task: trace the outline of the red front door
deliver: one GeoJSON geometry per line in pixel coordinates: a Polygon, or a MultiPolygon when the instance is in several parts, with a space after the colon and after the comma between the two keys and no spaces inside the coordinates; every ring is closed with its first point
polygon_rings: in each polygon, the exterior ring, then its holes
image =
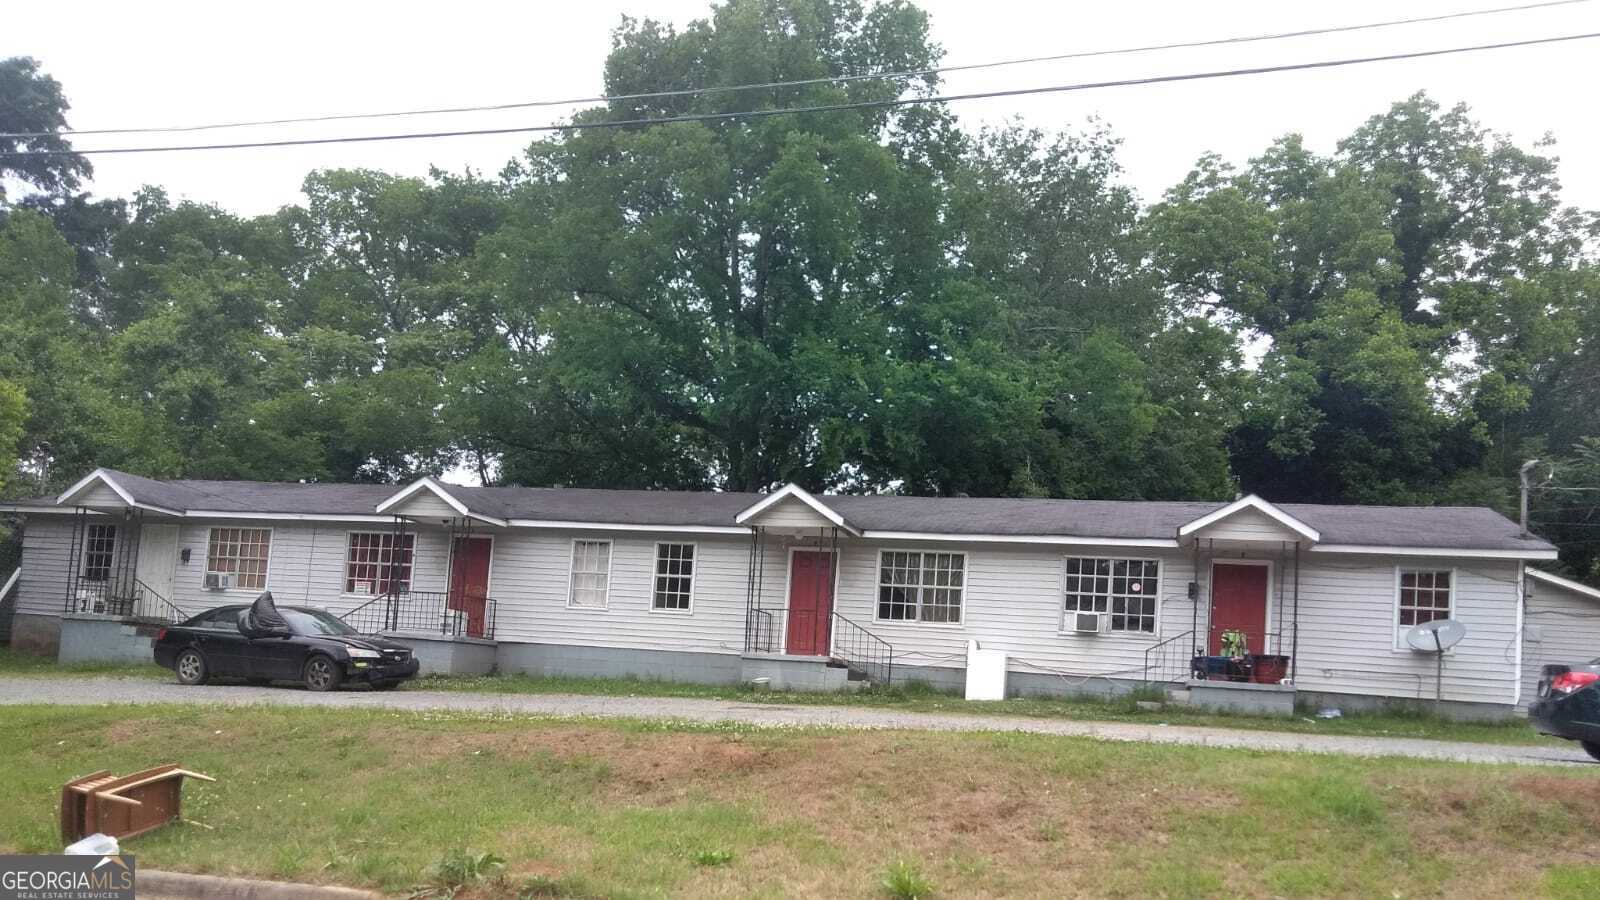
{"type": "Polygon", "coordinates": [[[448,607],[465,613],[467,618],[466,635],[481,638],[485,632],[485,615],[492,540],[486,537],[464,537],[454,539],[448,607]]]}
{"type": "Polygon", "coordinates": [[[808,551],[795,551],[791,556],[786,652],[792,655],[822,656],[829,653],[833,580],[832,554],[828,552],[808,551]]]}
{"type": "Polygon", "coordinates": [[[1221,635],[1230,629],[1245,632],[1249,653],[1265,653],[1265,648],[1268,584],[1268,567],[1264,565],[1219,564],[1212,567],[1212,608],[1209,644],[1211,655],[1221,655],[1221,635]]]}

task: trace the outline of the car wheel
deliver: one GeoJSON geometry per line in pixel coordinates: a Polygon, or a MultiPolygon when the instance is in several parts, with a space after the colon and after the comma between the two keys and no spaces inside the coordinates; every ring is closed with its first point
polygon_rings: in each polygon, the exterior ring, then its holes
{"type": "Polygon", "coordinates": [[[1600,761],[1600,742],[1592,741],[1580,741],[1581,745],[1586,752],[1595,760],[1600,761]]]}
{"type": "Polygon", "coordinates": [[[383,681],[373,683],[372,687],[377,690],[382,690],[387,691],[396,689],[403,683],[399,681],[383,681]]]}
{"type": "Polygon", "coordinates": [[[181,652],[176,659],[174,667],[179,683],[186,685],[198,685],[203,684],[208,680],[209,671],[203,656],[198,650],[190,648],[181,652]]]}
{"type": "Polygon", "coordinates": [[[316,692],[331,691],[339,686],[342,676],[338,666],[330,657],[318,654],[306,662],[303,672],[303,680],[307,689],[316,692]]]}

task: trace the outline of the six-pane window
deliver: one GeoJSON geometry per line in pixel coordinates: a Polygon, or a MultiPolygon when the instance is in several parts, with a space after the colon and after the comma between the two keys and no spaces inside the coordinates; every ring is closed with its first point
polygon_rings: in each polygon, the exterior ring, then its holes
{"type": "Polygon", "coordinates": [[[404,593],[410,590],[415,534],[397,535],[391,532],[356,532],[349,535],[347,554],[347,566],[344,589],[345,593],[369,595],[384,595],[390,593],[391,583],[395,592],[404,593]],[[394,552],[398,540],[399,555],[394,552]]]}
{"type": "Polygon", "coordinates": [[[882,552],[879,561],[878,619],[930,622],[957,623],[961,622],[964,587],[965,554],[961,553],[909,552],[882,552]]]}
{"type": "Polygon", "coordinates": [[[573,542],[570,584],[569,605],[576,607],[605,608],[608,602],[611,541],[577,540],[573,542]]]}
{"type": "Polygon", "coordinates": [[[655,610],[686,611],[690,610],[695,560],[695,545],[686,543],[661,543],[656,545],[656,562],[652,605],[655,610]]]}
{"type": "Polygon", "coordinates": [[[115,548],[116,534],[116,526],[108,524],[89,524],[84,544],[83,557],[82,581],[103,582],[109,580],[115,548]]]}
{"type": "Polygon", "coordinates": [[[1449,570],[1401,570],[1399,577],[1399,625],[1406,628],[1449,617],[1451,612],[1452,574],[1449,570]]]}
{"type": "Polygon", "coordinates": [[[207,574],[231,574],[235,576],[235,587],[259,590],[265,589],[271,533],[269,529],[235,528],[213,528],[210,532],[207,555],[207,574]]]}
{"type": "Polygon", "coordinates": [[[1109,631],[1154,633],[1156,629],[1156,616],[1159,593],[1158,564],[1157,560],[1069,557],[1066,561],[1064,581],[1064,617],[1079,612],[1107,613],[1110,617],[1109,631]]]}

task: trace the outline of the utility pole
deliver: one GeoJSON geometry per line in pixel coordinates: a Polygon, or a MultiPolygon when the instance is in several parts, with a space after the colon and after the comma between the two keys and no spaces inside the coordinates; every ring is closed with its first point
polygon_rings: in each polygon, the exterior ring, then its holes
{"type": "Polygon", "coordinates": [[[1520,516],[1521,536],[1525,538],[1530,537],[1529,524],[1529,495],[1530,491],[1529,474],[1533,467],[1539,463],[1539,459],[1532,459],[1524,463],[1519,470],[1520,492],[1520,516]]]}

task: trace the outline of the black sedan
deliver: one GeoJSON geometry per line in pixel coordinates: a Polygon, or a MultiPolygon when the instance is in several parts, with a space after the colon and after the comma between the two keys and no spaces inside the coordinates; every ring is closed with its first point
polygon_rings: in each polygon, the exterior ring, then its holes
{"type": "Polygon", "coordinates": [[[1600,658],[1583,665],[1546,665],[1542,669],[1537,698],[1530,707],[1529,714],[1535,728],[1542,733],[1578,742],[1589,755],[1600,761],[1600,658]]]}
{"type": "Polygon", "coordinates": [[[268,593],[251,606],[238,605],[219,607],[160,631],[153,643],[155,663],[174,671],[181,684],[201,684],[213,677],[240,677],[252,682],[299,681],[312,691],[330,691],[346,683],[365,683],[379,689],[394,688],[417,673],[419,664],[409,647],[387,639],[360,635],[343,621],[322,610],[300,607],[274,607],[268,593]]]}

